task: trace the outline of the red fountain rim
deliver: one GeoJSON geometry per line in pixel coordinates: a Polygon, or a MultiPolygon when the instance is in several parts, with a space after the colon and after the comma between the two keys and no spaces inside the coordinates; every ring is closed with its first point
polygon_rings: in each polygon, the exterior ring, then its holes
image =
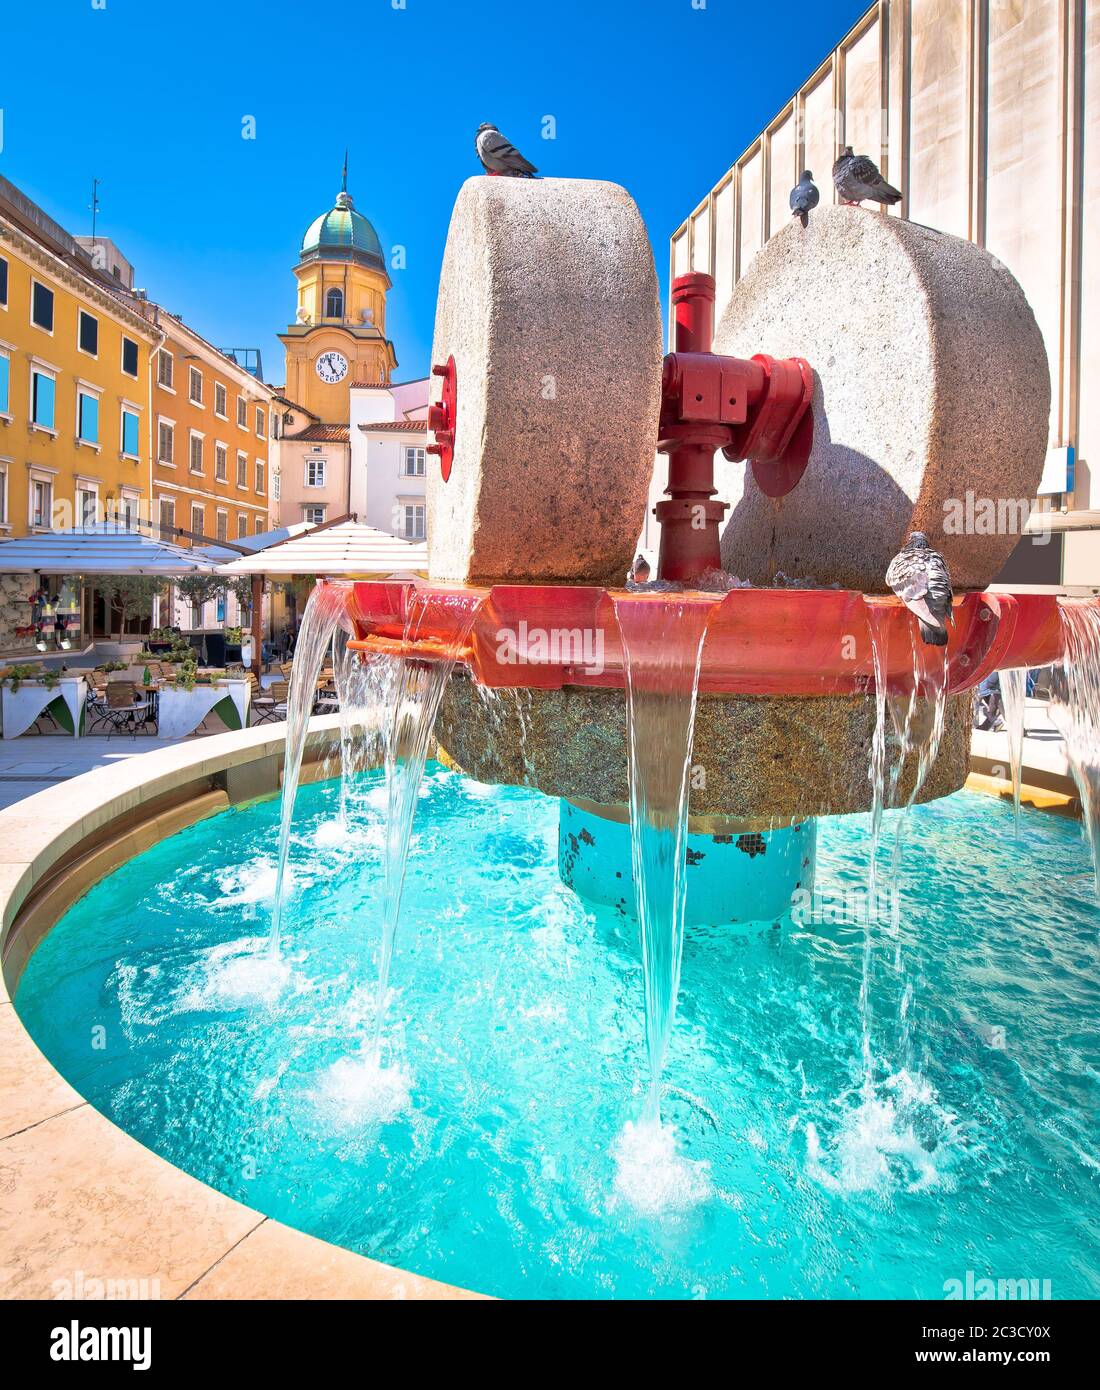
{"type": "MultiPolygon", "coordinates": [[[[685,604],[711,608],[699,684],[702,693],[800,697],[867,693],[876,687],[871,617],[880,635],[887,688],[905,691],[934,677],[942,649],[927,647],[919,639],[915,619],[898,599],[846,590],[738,588],[727,592],[650,590],[639,592],[594,586],[502,585],[483,587],[400,581],[355,581],[350,613],[357,635],[348,645],[368,656],[386,654],[428,660],[455,655],[481,684],[491,688],[557,689],[566,686],[621,688],[625,685],[625,657],[615,609],[625,605],[654,611],[647,648],[645,621],[633,622],[632,656],[667,660],[670,616],[685,604]]],[[[1048,665],[1063,656],[1062,628],[1057,595],[969,592],[956,597],[946,653],[947,689],[953,693],[974,687],[994,670],[1048,665]]]]}

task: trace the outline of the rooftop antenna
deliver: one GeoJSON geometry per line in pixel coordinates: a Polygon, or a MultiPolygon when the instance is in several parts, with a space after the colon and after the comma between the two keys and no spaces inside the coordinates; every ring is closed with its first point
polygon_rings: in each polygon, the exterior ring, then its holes
{"type": "Polygon", "coordinates": [[[341,191],[345,193],[347,192],[347,179],[348,157],[348,149],[346,146],[343,165],[342,176],[342,187],[341,191]]]}
{"type": "Polygon", "coordinates": [[[90,207],[92,214],[92,233],[91,237],[93,248],[97,243],[97,239],[96,232],[99,203],[97,190],[100,182],[97,178],[93,177],[93,198],[90,207]]]}

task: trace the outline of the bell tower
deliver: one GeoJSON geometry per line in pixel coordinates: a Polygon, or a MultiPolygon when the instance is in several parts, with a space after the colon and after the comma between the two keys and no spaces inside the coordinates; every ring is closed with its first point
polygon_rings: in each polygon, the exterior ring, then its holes
{"type": "Polygon", "coordinates": [[[342,186],[331,208],[315,219],[304,234],[294,274],[297,280],[297,317],[279,337],[286,351],[286,394],[327,424],[347,424],[350,416],[349,388],[352,381],[388,385],[397,363],[393,347],[385,332],[386,294],[391,285],[379,237],[369,220],[356,210],[347,188],[347,163],[345,158],[342,186]]]}

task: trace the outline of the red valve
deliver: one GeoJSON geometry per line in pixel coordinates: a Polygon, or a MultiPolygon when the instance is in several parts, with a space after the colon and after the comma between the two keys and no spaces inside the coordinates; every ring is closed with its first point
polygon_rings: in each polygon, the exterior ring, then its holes
{"type": "Polygon", "coordinates": [[[662,527],[659,578],[690,583],[706,570],[721,568],[719,526],[728,504],[714,500],[713,455],[718,448],[732,461],[750,460],[757,483],[769,497],[782,497],[796,485],[806,466],[812,444],[812,413],[809,409],[815,377],[809,364],[800,358],[780,360],[761,354],[747,360],[711,353],[715,286],[714,277],[694,271],[673,280],[672,298],[675,320],[675,351],[665,356],[658,450],[669,454],[668,496],[654,508],[662,527]]]}
{"type": "Polygon", "coordinates": [[[432,374],[443,378],[440,402],[429,405],[427,424],[435,439],[427,445],[427,453],[439,455],[443,482],[449,479],[453,462],[457,408],[457,391],[455,362],[452,354],[445,365],[432,365],[432,374]]]}

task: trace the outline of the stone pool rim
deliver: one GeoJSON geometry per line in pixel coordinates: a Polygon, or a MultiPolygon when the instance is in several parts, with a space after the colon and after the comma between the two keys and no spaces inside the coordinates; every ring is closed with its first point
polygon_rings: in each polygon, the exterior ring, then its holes
{"type": "MultiPolygon", "coordinates": [[[[7,1267],[0,1278],[0,1298],[57,1298],[58,1282],[159,1280],[159,1296],[168,1299],[477,1299],[483,1295],[391,1267],[284,1225],[224,1195],[161,1158],[107,1119],[61,1077],[24,1029],[11,998],[31,952],[75,901],[121,864],[200,819],[280,792],[286,727],[281,723],[191,740],[74,777],[0,811],[0,1173],[0,1227],[5,1233],[7,1267]]],[[[339,744],[339,715],[311,719],[302,769],[303,783],[332,775],[339,744]]],[[[1067,778],[1057,787],[1025,787],[1024,803],[1065,814],[1080,814],[1067,778]]],[[[968,787],[1003,797],[1008,787],[975,757],[968,787]]]]}
{"type": "MultiPolygon", "coordinates": [[[[65,1288],[103,1279],[125,1288],[136,1286],[164,1299],[477,1299],[482,1295],[392,1267],[293,1229],[221,1193],[155,1154],[100,1113],[56,1071],[27,1033],[11,999],[30,954],[74,902],[120,865],[168,836],[211,815],[279,793],[286,726],[276,724],[186,741],[74,777],[0,811],[0,1159],[0,1224],[6,1247],[0,1298],[47,1299],[63,1297],[65,1288]]],[[[339,715],[311,719],[303,766],[303,782],[326,776],[339,742],[339,715]]]]}

